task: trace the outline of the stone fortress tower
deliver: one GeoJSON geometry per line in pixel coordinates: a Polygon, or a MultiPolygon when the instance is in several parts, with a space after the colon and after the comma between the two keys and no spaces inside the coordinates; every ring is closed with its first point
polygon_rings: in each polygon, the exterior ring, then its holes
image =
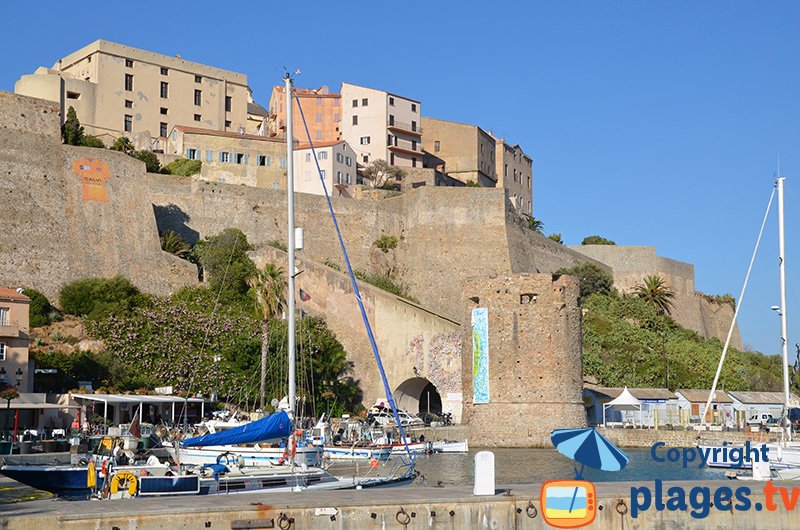
{"type": "Polygon", "coordinates": [[[549,435],[553,429],[586,427],[586,417],[582,397],[581,310],[578,304],[579,284],[574,278],[566,276],[557,277],[547,274],[519,274],[468,280],[464,281],[465,325],[463,356],[464,421],[469,425],[469,444],[479,447],[526,447],[550,445],[549,435]],[[486,326],[481,330],[482,313],[485,317],[486,326]],[[470,335],[470,321],[474,324],[470,335]],[[476,342],[483,342],[476,349],[476,342]]]}

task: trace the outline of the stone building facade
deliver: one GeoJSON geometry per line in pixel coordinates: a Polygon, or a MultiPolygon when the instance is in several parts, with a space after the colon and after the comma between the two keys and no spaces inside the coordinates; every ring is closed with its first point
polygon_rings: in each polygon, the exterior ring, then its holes
{"type": "Polygon", "coordinates": [[[496,153],[496,178],[497,186],[506,189],[510,200],[517,212],[533,217],[533,192],[532,157],[526,154],[518,144],[512,145],[508,143],[503,139],[495,137],[496,153]]]}
{"type": "Polygon", "coordinates": [[[30,299],[26,296],[11,288],[0,286],[0,388],[7,385],[16,386],[19,392],[30,392],[32,388],[32,379],[33,375],[29,367],[29,347],[30,337],[29,314],[30,299]]]}
{"type": "MultiPolygon", "coordinates": [[[[300,111],[301,107],[307,123],[311,140],[315,143],[319,142],[324,143],[337,142],[340,138],[341,102],[341,94],[332,93],[326,85],[316,89],[295,88],[292,105],[293,133],[294,139],[301,144],[305,144],[309,142],[303,123],[300,111]]],[[[286,122],[286,114],[285,91],[284,86],[274,86],[271,96],[269,110],[268,131],[271,136],[285,136],[286,122]]]]}
{"type": "Polygon", "coordinates": [[[426,152],[425,167],[435,168],[464,183],[471,181],[483,187],[495,187],[497,183],[495,164],[495,140],[489,133],[477,126],[426,117],[422,117],[422,122],[425,133],[423,140],[423,146],[426,152]]]}
{"type": "Polygon", "coordinates": [[[464,322],[470,322],[472,309],[486,308],[488,313],[488,403],[476,403],[473,394],[476,376],[473,345],[475,331],[465,338],[462,361],[464,420],[469,426],[470,445],[482,447],[526,447],[550,445],[550,432],[555,429],[585,427],[587,423],[582,394],[581,308],[578,304],[579,284],[574,278],[562,276],[555,280],[548,274],[519,274],[470,279],[464,282],[464,322]]]}

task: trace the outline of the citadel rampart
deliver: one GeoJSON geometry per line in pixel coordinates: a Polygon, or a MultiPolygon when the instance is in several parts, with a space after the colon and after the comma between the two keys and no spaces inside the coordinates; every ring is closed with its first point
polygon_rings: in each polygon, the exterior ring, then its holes
{"type": "MultiPolygon", "coordinates": [[[[695,291],[694,282],[694,265],[658,256],[655,247],[645,246],[583,245],[570,248],[604,264],[613,271],[614,285],[620,292],[631,292],[636,285],[640,285],[646,275],[660,275],[675,293],[671,316],[677,323],[696,332],[706,338],[717,338],[724,342],[733,316],[734,308],[728,304],[711,302],[695,291]]],[[[743,346],[737,325],[732,336],[731,345],[737,349],[743,346]]]]}

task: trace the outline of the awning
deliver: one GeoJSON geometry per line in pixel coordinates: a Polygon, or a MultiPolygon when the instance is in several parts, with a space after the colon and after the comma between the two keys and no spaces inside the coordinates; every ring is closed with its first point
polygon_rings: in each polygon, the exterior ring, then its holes
{"type": "Polygon", "coordinates": [[[607,403],[603,404],[603,424],[606,425],[606,408],[616,407],[621,410],[642,410],[642,402],[630,393],[626,386],[622,392],[618,397],[607,403]]]}

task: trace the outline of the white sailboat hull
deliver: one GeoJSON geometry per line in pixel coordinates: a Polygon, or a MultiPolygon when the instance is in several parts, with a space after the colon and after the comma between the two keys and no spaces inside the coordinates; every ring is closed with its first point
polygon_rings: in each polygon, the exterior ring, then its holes
{"type": "MultiPolygon", "coordinates": [[[[263,448],[257,445],[247,446],[227,445],[223,446],[179,448],[177,461],[183,465],[201,465],[217,463],[218,458],[232,462],[241,457],[244,467],[264,466],[281,464],[286,460],[285,449],[269,447],[263,448]]],[[[300,446],[295,450],[294,463],[310,466],[319,466],[322,461],[322,448],[311,446],[300,446]]]]}

